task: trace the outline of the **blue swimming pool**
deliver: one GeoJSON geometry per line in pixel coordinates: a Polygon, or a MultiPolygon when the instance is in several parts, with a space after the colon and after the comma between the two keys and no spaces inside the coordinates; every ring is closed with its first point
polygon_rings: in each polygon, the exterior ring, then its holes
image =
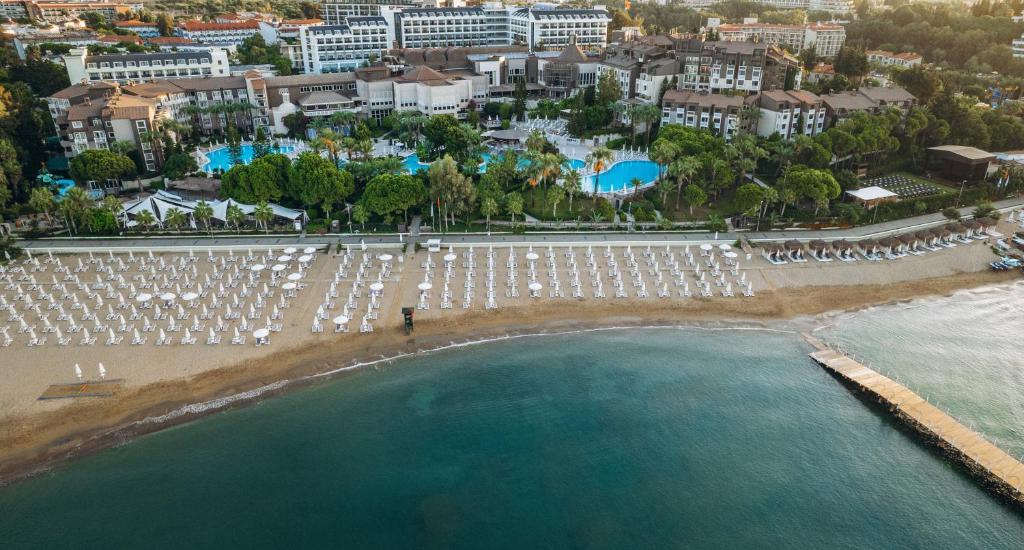
{"type": "MultiPolygon", "coordinates": [[[[429,168],[429,164],[420,162],[418,155],[415,153],[404,158],[403,162],[405,169],[411,173],[415,173],[421,170],[425,170],[429,168]]],[[[584,161],[577,159],[569,159],[568,163],[568,167],[572,169],[579,170],[583,169],[585,165],[584,161]]],[[[491,161],[492,155],[486,153],[482,155],[483,162],[480,164],[479,172],[483,173],[486,169],[487,164],[491,161]]],[[[517,164],[518,168],[522,169],[529,165],[529,160],[524,158],[520,158],[517,164]]]]}
{"type": "MultiPolygon", "coordinates": [[[[659,175],[658,165],[654,162],[649,160],[629,160],[615,163],[611,168],[600,173],[597,178],[597,192],[602,193],[628,191],[632,189],[631,181],[635,178],[639,178],[644,186],[655,182],[659,175]]],[[[585,191],[592,192],[595,186],[594,176],[586,176],[583,186],[585,191]]]]}
{"type": "MultiPolygon", "coordinates": [[[[228,147],[224,146],[213,150],[206,154],[208,161],[202,168],[203,171],[210,173],[218,169],[225,172],[233,166],[230,156],[228,147]]],[[[245,144],[241,146],[241,159],[243,164],[249,164],[253,159],[253,145],[245,144]]],[[[294,146],[280,146],[273,149],[273,153],[290,153],[294,150],[294,146]]]]}

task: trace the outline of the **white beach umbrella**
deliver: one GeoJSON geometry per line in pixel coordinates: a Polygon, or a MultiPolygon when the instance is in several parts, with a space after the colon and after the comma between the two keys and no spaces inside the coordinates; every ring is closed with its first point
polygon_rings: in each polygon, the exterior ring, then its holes
{"type": "Polygon", "coordinates": [[[76,363],[74,366],[74,372],[77,379],[81,380],[83,376],[83,374],[79,364],[76,363]]]}
{"type": "Polygon", "coordinates": [[[107,372],[103,364],[104,363],[99,363],[98,366],[99,377],[104,380],[107,372]]]}

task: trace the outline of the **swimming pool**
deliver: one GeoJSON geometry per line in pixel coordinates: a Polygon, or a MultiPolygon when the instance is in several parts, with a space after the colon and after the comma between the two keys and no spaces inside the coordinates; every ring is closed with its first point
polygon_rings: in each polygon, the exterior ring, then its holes
{"type": "MultiPolygon", "coordinates": [[[[659,175],[659,168],[655,162],[648,160],[629,160],[616,162],[607,170],[601,172],[597,177],[598,193],[629,191],[633,188],[631,182],[635,178],[641,179],[642,185],[647,185],[656,181],[659,175]]],[[[586,176],[583,185],[583,189],[588,192],[593,192],[595,176],[586,176]]]]}
{"type": "MultiPolygon", "coordinates": [[[[218,169],[225,172],[233,166],[227,145],[207,152],[206,155],[208,161],[202,168],[203,171],[210,173],[218,169]]],[[[253,147],[249,144],[243,144],[241,147],[241,159],[243,164],[248,164],[252,162],[253,158],[253,147]]],[[[293,152],[294,146],[280,146],[272,148],[272,152],[285,154],[293,152]]]]}
{"type": "MultiPolygon", "coordinates": [[[[415,173],[421,170],[425,170],[429,168],[429,164],[420,162],[418,155],[415,153],[404,158],[403,163],[405,169],[411,173],[415,173]]],[[[578,159],[569,159],[567,164],[570,169],[580,170],[584,168],[585,162],[578,159]]],[[[478,172],[483,173],[486,169],[487,164],[491,161],[492,155],[486,153],[482,155],[483,163],[482,161],[478,172]]],[[[517,163],[517,168],[522,169],[529,165],[530,161],[524,158],[520,158],[517,163]]]]}

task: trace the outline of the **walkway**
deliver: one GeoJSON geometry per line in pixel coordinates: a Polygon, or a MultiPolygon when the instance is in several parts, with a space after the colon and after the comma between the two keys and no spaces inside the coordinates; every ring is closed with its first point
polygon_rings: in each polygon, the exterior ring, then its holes
{"type": "Polygon", "coordinates": [[[1024,464],[961,424],[953,418],[904,386],[838,352],[828,349],[824,349],[809,354],[814,360],[849,383],[873,395],[886,404],[903,420],[919,431],[939,439],[947,451],[955,458],[991,481],[1001,486],[1001,493],[1019,502],[1024,502],[1024,464]]]}
{"type": "MultiPolygon", "coordinates": [[[[529,243],[557,244],[561,243],[628,244],[689,243],[717,242],[732,243],[743,237],[751,242],[780,242],[794,239],[805,242],[816,239],[857,241],[867,238],[877,238],[944,225],[949,221],[940,214],[930,214],[916,217],[847,229],[810,230],[796,229],[754,232],[743,231],[711,232],[579,232],[568,230],[561,232],[532,232],[520,234],[454,233],[422,233],[423,237],[440,238],[444,244],[463,245],[529,243]]],[[[281,234],[240,236],[236,235],[206,235],[190,233],[179,236],[131,237],[126,238],[112,237],[57,238],[26,240],[19,243],[24,248],[60,251],[106,250],[112,248],[180,249],[191,247],[243,248],[282,247],[293,245],[313,246],[340,243],[357,245],[364,241],[367,245],[396,244],[406,236],[393,233],[305,235],[281,234]]],[[[994,206],[1001,211],[1024,208],[1024,197],[997,202],[994,206]]],[[[960,208],[961,215],[969,218],[974,207],[960,208]]],[[[576,224],[566,223],[568,229],[576,224]]]]}

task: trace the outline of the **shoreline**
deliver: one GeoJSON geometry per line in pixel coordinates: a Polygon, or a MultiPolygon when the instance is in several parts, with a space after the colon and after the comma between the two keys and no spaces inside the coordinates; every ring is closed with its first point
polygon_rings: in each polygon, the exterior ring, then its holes
{"type": "Polygon", "coordinates": [[[947,296],[956,291],[1018,280],[1013,273],[977,272],[883,284],[787,287],[760,292],[757,297],[734,300],[694,299],[684,302],[645,302],[642,312],[616,301],[598,302],[579,301],[568,304],[537,304],[490,311],[476,311],[449,318],[419,321],[415,332],[407,337],[398,321],[379,328],[372,339],[346,336],[318,346],[284,348],[258,358],[246,360],[186,378],[160,382],[126,390],[114,400],[78,401],[58,410],[7,418],[0,434],[0,487],[45,471],[72,459],[115,446],[137,437],[221,411],[361,371],[365,366],[461,345],[509,337],[563,333],[595,329],[687,326],[717,328],[765,328],[785,322],[816,322],[835,315],[932,296],[947,296]]]}

